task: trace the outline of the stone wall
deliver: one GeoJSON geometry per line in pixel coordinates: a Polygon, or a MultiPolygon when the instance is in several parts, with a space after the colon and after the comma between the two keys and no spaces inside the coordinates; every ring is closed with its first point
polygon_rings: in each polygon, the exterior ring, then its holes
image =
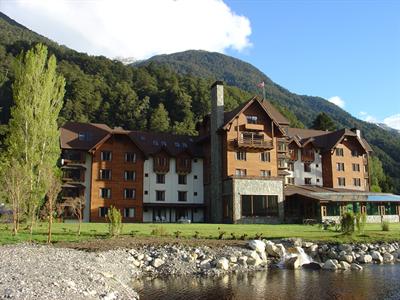
{"type": "MultiPolygon", "coordinates": [[[[277,178],[262,179],[242,178],[232,178],[224,183],[225,188],[229,187],[229,181],[231,182],[232,198],[231,196],[233,213],[232,218],[233,223],[274,223],[283,222],[284,215],[283,194],[283,190],[284,186],[283,179],[277,178]],[[241,195],[274,195],[278,196],[278,209],[279,217],[250,217],[242,218],[241,203],[241,195]]],[[[226,190],[223,194],[228,194],[226,190]]]]}

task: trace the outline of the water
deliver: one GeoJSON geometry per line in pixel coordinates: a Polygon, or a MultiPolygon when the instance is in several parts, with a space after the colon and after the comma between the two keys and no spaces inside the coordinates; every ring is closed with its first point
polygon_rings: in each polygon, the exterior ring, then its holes
{"type": "Polygon", "coordinates": [[[135,282],[134,287],[142,299],[154,300],[159,299],[250,299],[328,299],[400,299],[400,265],[371,265],[366,267],[361,271],[334,272],[328,271],[294,270],[287,270],[277,269],[264,272],[225,276],[221,278],[206,278],[182,277],[135,282]]]}

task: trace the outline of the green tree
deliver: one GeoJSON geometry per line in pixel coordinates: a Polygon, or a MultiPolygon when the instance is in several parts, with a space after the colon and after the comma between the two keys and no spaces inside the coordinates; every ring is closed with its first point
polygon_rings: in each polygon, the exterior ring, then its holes
{"type": "Polygon", "coordinates": [[[382,164],[378,157],[376,156],[372,156],[369,158],[369,162],[370,182],[371,186],[370,188],[372,192],[391,192],[392,190],[392,185],[389,178],[385,175],[382,164]]]}
{"type": "Polygon", "coordinates": [[[321,130],[326,130],[333,131],[337,128],[335,123],[334,122],[326,113],[322,112],[320,113],[319,113],[313,122],[312,127],[312,129],[321,130]]]}
{"type": "Polygon", "coordinates": [[[63,104],[64,89],[65,83],[64,78],[56,73],[56,59],[53,55],[48,58],[47,46],[39,44],[24,54],[22,53],[17,57],[14,66],[15,79],[12,86],[13,90],[13,99],[15,104],[11,111],[11,118],[9,124],[9,134],[7,138],[7,155],[6,160],[10,161],[14,158],[26,172],[26,179],[28,183],[28,193],[25,197],[30,221],[30,229],[31,235],[36,215],[37,208],[47,192],[45,170],[54,168],[60,155],[59,140],[59,132],[57,124],[58,116],[63,104]]]}
{"type": "Polygon", "coordinates": [[[168,132],[170,128],[170,120],[167,111],[162,103],[160,103],[156,109],[153,112],[150,118],[150,128],[148,128],[152,131],[163,132],[168,132]]]}

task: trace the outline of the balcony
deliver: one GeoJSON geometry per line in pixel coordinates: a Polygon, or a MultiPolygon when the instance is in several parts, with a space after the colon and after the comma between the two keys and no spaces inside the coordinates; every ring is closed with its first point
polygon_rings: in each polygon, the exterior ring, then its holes
{"type": "Polygon", "coordinates": [[[369,172],[364,172],[364,178],[369,178],[369,172]]]}
{"type": "Polygon", "coordinates": [[[261,138],[250,137],[248,138],[244,138],[234,139],[235,145],[240,148],[246,148],[265,149],[273,149],[273,144],[272,140],[265,140],[261,138]]]}
{"type": "Polygon", "coordinates": [[[258,124],[246,123],[244,127],[245,127],[245,130],[254,131],[263,131],[264,129],[264,125],[262,124],[258,124]]]}
{"type": "Polygon", "coordinates": [[[278,169],[288,169],[288,164],[285,160],[279,159],[278,162],[278,169]]]}

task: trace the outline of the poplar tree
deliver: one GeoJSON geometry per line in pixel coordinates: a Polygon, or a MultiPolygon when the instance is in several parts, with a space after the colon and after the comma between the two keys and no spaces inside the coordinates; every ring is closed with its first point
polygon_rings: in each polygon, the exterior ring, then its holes
{"type": "Polygon", "coordinates": [[[150,118],[150,128],[148,128],[152,131],[161,132],[168,132],[170,128],[170,120],[167,111],[162,103],[160,103],[156,109],[153,112],[150,118]]]}
{"type": "Polygon", "coordinates": [[[7,160],[15,159],[26,172],[26,178],[28,189],[25,201],[30,222],[30,231],[31,235],[38,207],[43,200],[48,188],[46,184],[45,170],[54,168],[60,155],[59,134],[57,123],[58,116],[63,104],[65,81],[63,77],[56,72],[56,59],[53,54],[48,58],[47,47],[39,43],[35,47],[25,53],[21,53],[15,61],[14,66],[15,81],[12,86],[14,105],[11,111],[11,118],[9,124],[9,134],[7,140],[7,160]]]}

